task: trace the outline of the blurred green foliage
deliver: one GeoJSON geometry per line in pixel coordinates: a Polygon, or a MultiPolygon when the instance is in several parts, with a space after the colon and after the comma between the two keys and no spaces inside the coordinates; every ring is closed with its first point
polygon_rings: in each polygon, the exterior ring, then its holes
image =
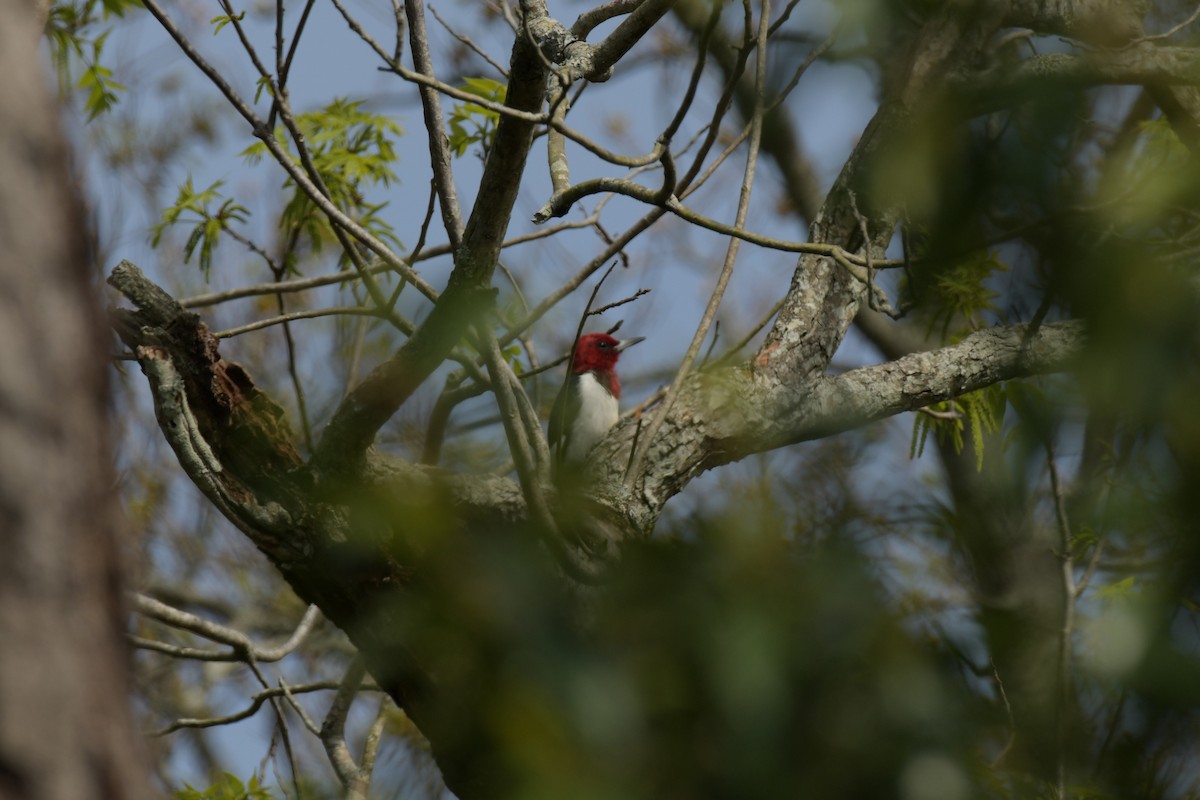
{"type": "Polygon", "coordinates": [[[814,548],[787,535],[782,509],[766,505],[696,521],[685,530],[628,548],[612,577],[586,604],[586,619],[571,618],[559,584],[540,567],[542,556],[517,539],[467,543],[449,534],[432,544],[419,562],[423,573],[430,576],[428,602],[403,601],[404,640],[419,653],[436,653],[440,677],[463,708],[483,719],[492,747],[478,757],[489,764],[484,774],[503,775],[506,797],[623,799],[828,797],[849,798],[974,798],[1008,732],[963,685],[952,655],[914,639],[892,610],[863,555],[842,538],[814,548]]]}
{"type": "Polygon", "coordinates": [[[136,0],[83,0],[79,2],[58,2],[50,7],[45,30],[45,34],[61,94],[66,94],[73,84],[85,93],[84,107],[89,121],[111,109],[118,100],[118,93],[126,88],[114,79],[112,70],[101,63],[104,47],[112,27],[105,24],[112,18],[123,17],[127,11],[142,7],[136,0]],[[74,78],[75,70],[79,70],[79,78],[74,78]]]}
{"type": "Polygon", "coordinates": [[[187,785],[172,794],[173,800],[271,800],[275,796],[268,788],[262,785],[257,776],[253,776],[245,783],[231,773],[224,773],[217,781],[202,791],[187,785]]]}

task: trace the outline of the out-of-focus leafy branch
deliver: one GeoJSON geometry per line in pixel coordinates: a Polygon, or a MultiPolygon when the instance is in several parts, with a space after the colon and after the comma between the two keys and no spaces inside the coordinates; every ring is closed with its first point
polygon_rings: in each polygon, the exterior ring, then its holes
{"type": "Polygon", "coordinates": [[[82,0],[82,2],[64,2],[51,6],[45,29],[46,38],[50,46],[50,56],[57,76],[60,93],[66,93],[73,85],[86,93],[85,108],[89,121],[111,109],[119,99],[117,93],[126,88],[114,79],[112,70],[101,63],[105,45],[111,30],[110,20],[140,6],[137,0],[82,0]],[[79,78],[73,77],[79,69],[79,78]]]}

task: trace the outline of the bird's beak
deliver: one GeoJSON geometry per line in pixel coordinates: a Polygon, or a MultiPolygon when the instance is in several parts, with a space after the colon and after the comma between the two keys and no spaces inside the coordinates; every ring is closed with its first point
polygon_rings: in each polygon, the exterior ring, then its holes
{"type": "Polygon", "coordinates": [[[637,337],[623,340],[616,346],[615,350],[618,352],[622,351],[645,340],[645,337],[637,337]]]}

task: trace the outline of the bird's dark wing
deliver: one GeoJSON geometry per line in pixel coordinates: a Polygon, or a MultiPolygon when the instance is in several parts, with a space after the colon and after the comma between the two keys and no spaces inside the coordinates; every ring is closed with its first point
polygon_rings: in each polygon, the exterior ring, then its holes
{"type": "Polygon", "coordinates": [[[573,392],[568,382],[557,396],[551,412],[548,430],[548,443],[552,453],[552,461],[555,467],[560,466],[564,460],[568,445],[567,434],[574,420],[578,414],[581,403],[581,398],[578,392],[573,392]]]}

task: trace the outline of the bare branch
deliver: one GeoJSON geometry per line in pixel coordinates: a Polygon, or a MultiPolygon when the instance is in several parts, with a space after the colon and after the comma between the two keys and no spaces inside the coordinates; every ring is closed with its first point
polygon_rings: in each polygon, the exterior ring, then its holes
{"type": "MultiPolygon", "coordinates": [[[[219,339],[229,338],[273,326],[297,320],[317,318],[329,316],[360,316],[382,318],[387,316],[376,309],[350,306],[297,311],[257,321],[233,328],[219,331],[214,334],[219,339]]],[[[411,333],[412,329],[411,323],[404,323],[403,329],[407,333],[411,333]]]]}
{"type": "MultiPolygon", "coordinates": [[[[421,100],[428,140],[433,178],[437,191],[444,225],[451,247],[456,250],[461,242],[463,224],[451,162],[451,155],[446,133],[446,125],[438,91],[430,86],[422,85],[418,89],[421,100]]],[[[433,64],[428,45],[428,35],[425,23],[423,0],[406,0],[404,6],[408,22],[410,46],[416,72],[436,81],[433,64]]]]}
{"type": "MultiPolygon", "coordinates": [[[[281,687],[269,687],[253,694],[251,704],[244,710],[227,715],[207,718],[182,718],[176,720],[165,728],[152,732],[151,736],[163,736],[185,728],[205,728],[226,725],[246,719],[254,715],[266,701],[284,696],[285,690],[281,687]]],[[[293,694],[297,694],[338,689],[339,681],[318,681],[288,687],[287,691],[293,694]]],[[[362,687],[362,691],[381,691],[375,684],[369,684],[362,687]]]]}
{"type": "Polygon", "coordinates": [[[212,657],[186,656],[203,660],[245,660],[249,658],[261,663],[268,663],[281,660],[296,649],[310,633],[320,618],[320,612],[315,605],[310,605],[296,628],[287,641],[274,647],[264,648],[256,647],[246,635],[235,629],[215,623],[193,614],[179,610],[145,595],[136,593],[132,595],[135,610],[147,617],[167,625],[231,647],[233,651],[223,654],[212,652],[212,657]],[[223,658],[214,657],[220,655],[227,656],[223,658]]]}
{"type": "Polygon", "coordinates": [[[348,794],[361,780],[360,766],[355,763],[345,740],[345,722],[354,699],[365,677],[366,670],[361,658],[356,657],[344,674],[318,734],[340,783],[348,794]]]}
{"type": "MultiPolygon", "coordinates": [[[[648,450],[660,430],[696,360],[721,303],[733,271],[740,245],[739,238],[731,238],[718,279],[690,344],[662,403],[656,411],[629,462],[625,477],[631,487],[648,450]]],[[[770,0],[761,0],[755,80],[756,101],[751,117],[751,134],[734,226],[739,229],[743,227],[748,215],[751,192],[756,174],[761,138],[767,63],[767,36],[770,14],[770,0]]]]}
{"type": "Polygon", "coordinates": [[[469,37],[456,30],[451,26],[440,16],[435,7],[431,5],[428,10],[437,20],[454,38],[474,52],[502,76],[507,79],[509,73],[507,69],[495,60],[469,37]]]}
{"type": "Polygon", "coordinates": [[[1051,88],[1084,88],[1107,84],[1123,84],[1157,86],[1200,86],[1200,52],[1188,47],[1160,47],[1144,44],[1119,51],[1103,51],[1079,55],[1062,53],[1033,56],[1011,65],[998,66],[981,73],[961,73],[950,78],[950,88],[961,96],[974,99],[970,113],[977,114],[1004,107],[1025,96],[1030,90],[1044,91],[1051,88]]]}
{"type": "Polygon", "coordinates": [[[582,13],[571,27],[570,31],[573,36],[583,39],[597,26],[610,19],[630,13],[640,5],[643,0],[609,0],[582,13]]]}

